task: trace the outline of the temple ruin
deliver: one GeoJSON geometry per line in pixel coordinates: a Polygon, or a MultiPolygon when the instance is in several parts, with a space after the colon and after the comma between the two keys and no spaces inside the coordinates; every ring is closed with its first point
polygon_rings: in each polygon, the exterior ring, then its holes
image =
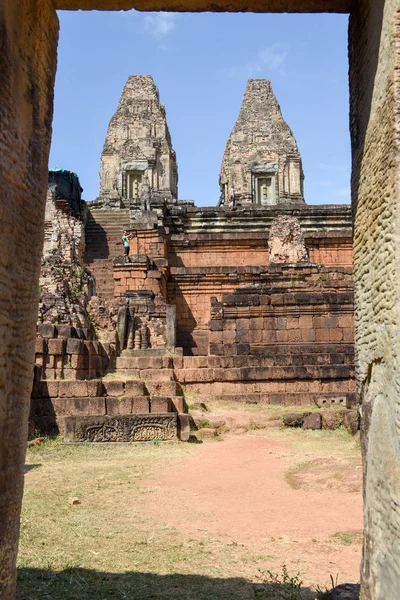
{"type": "Polygon", "coordinates": [[[304,179],[300,154],[293,133],[283,118],[279,104],[272,90],[271,82],[261,79],[252,79],[248,81],[239,116],[226,144],[220,175],[221,199],[224,203],[230,202],[230,195],[234,196],[234,201],[238,201],[242,204],[271,205],[304,205],[303,183],[304,179]]]}
{"type": "Polygon", "coordinates": [[[301,159],[294,136],[283,118],[269,80],[249,80],[240,114],[227,143],[221,167],[222,200],[215,207],[197,208],[192,202],[177,200],[177,163],[158,90],[150,76],[130,76],[125,86],[118,107],[110,122],[101,158],[100,195],[94,202],[83,203],[78,215],[48,191],[47,207],[49,239],[45,244],[41,282],[42,288],[37,339],[36,370],[31,416],[37,428],[63,431],[66,426],[68,439],[112,440],[125,439],[129,429],[132,439],[169,439],[179,430],[182,439],[188,439],[187,417],[184,413],[184,395],[189,391],[207,397],[279,404],[355,407],[351,212],[346,205],[307,206],[304,201],[301,159]],[[121,237],[125,229],[130,237],[130,260],[123,256],[121,237]],[[64,290],[54,286],[62,269],[64,290]],[[235,199],[229,199],[227,189],[235,188],[235,199]]]}
{"type": "Polygon", "coordinates": [[[142,185],[148,185],[153,193],[162,192],[165,197],[177,198],[178,182],[176,155],[172,147],[170,134],[167,125],[164,106],[160,103],[158,91],[151,76],[136,75],[129,77],[119,101],[117,110],[110,121],[101,157],[100,178],[100,197],[106,206],[123,199],[127,201],[139,198],[142,185]]]}
{"type": "MultiPolygon", "coordinates": [[[[399,96],[398,73],[399,6],[395,0],[358,1],[342,0],[252,0],[246,3],[246,11],[273,12],[341,12],[349,14],[349,38],[350,129],[352,146],[352,199],[354,222],[354,260],[357,388],[361,401],[364,492],[364,546],[361,573],[361,593],[363,600],[397,600],[400,594],[400,569],[395,549],[399,535],[398,493],[400,477],[398,443],[399,402],[397,393],[399,372],[398,250],[397,208],[399,195],[399,96]]],[[[45,202],[59,24],[56,10],[117,10],[133,8],[133,0],[5,0],[0,11],[0,20],[4,40],[2,58],[3,84],[0,88],[0,104],[2,117],[0,162],[2,247],[2,319],[0,325],[2,348],[0,400],[0,445],[2,486],[0,492],[0,594],[6,600],[14,599],[16,576],[15,567],[18,544],[32,367],[34,363],[34,341],[39,291],[38,283],[43,244],[45,202]]],[[[211,2],[194,0],[185,3],[184,11],[243,11],[243,5],[236,0],[211,2]]],[[[134,7],[139,10],[183,10],[182,4],[167,0],[136,0],[134,7]]]]}

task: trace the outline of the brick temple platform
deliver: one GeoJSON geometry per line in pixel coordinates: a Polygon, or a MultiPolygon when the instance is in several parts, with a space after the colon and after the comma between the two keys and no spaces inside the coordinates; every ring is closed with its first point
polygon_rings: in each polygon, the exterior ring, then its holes
{"type": "Polygon", "coordinates": [[[188,436],[184,392],[197,392],[206,402],[208,398],[304,406],[314,403],[321,407],[335,405],[355,407],[352,256],[352,219],[349,205],[307,206],[304,200],[302,162],[294,136],[283,118],[269,81],[249,80],[240,114],[226,145],[220,176],[221,197],[216,207],[197,208],[191,201],[177,200],[177,163],[159,94],[150,76],[130,76],[109,127],[101,159],[100,198],[73,211],[67,201],[61,201],[49,190],[46,209],[46,236],[42,269],[35,379],[31,417],[40,430],[62,432],[66,426],[69,440],[106,441],[165,439],[188,436]],[[129,260],[123,255],[122,235],[125,230],[130,241],[129,260]]]}

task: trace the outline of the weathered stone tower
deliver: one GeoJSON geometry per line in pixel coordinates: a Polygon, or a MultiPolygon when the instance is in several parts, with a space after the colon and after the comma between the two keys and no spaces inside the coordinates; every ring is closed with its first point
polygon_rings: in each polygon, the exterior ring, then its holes
{"type": "Polygon", "coordinates": [[[250,79],[248,83],[238,119],[226,144],[220,175],[221,199],[225,204],[229,203],[234,190],[234,201],[243,204],[269,205],[292,204],[304,204],[303,191],[303,174],[301,158],[293,133],[283,118],[279,104],[272,90],[271,82],[263,79],[250,79]]]}
{"type": "Polygon", "coordinates": [[[100,196],[105,202],[109,199],[140,200],[143,183],[155,191],[165,192],[166,196],[176,198],[178,181],[176,155],[172,147],[171,138],[167,124],[164,105],[160,104],[158,89],[155,85],[152,77],[148,75],[134,75],[129,77],[119,101],[118,107],[110,122],[101,158],[100,177],[100,196]]]}

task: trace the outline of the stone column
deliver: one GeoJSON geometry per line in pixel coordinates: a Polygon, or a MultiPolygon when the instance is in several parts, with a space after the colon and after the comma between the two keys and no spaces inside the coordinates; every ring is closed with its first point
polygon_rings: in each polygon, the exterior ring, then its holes
{"type": "Polygon", "coordinates": [[[33,375],[35,330],[39,294],[38,283],[43,242],[48,160],[51,130],[54,79],[56,68],[56,51],[58,36],[58,20],[52,0],[15,0],[0,2],[0,272],[0,508],[0,599],[11,600],[15,597],[15,564],[18,546],[20,512],[23,488],[23,473],[28,427],[28,414],[33,375]]]}
{"type": "Polygon", "coordinates": [[[400,195],[399,165],[400,93],[400,0],[360,0],[354,3],[350,21],[349,49],[350,54],[351,126],[353,167],[352,176],[352,193],[355,223],[354,250],[357,368],[357,383],[362,405],[362,444],[364,479],[364,537],[361,596],[363,600],[395,600],[400,598],[400,383],[400,195]]]}
{"type": "Polygon", "coordinates": [[[166,304],[166,330],[167,344],[167,348],[171,350],[175,350],[176,342],[176,306],[166,304]]]}

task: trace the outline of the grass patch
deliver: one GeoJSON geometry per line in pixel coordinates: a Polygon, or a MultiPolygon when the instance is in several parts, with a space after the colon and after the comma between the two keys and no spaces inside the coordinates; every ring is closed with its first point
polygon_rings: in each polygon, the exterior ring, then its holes
{"type": "MultiPolygon", "coordinates": [[[[280,556],[285,556],[290,569],[292,563],[303,572],[307,566],[306,558],[302,557],[293,562],[285,553],[292,540],[272,539],[250,547],[217,533],[210,535],[210,530],[196,529],[195,512],[187,514],[193,529],[185,532],[176,529],[176,512],[182,508],[168,493],[161,498],[158,482],[171,466],[177,467],[186,457],[202,452],[202,445],[174,443],[118,445],[63,445],[61,437],[45,439],[43,443],[28,450],[27,457],[19,559],[18,597],[31,600],[151,600],[202,600],[293,599],[282,594],[296,591],[297,574],[273,573],[281,563],[280,556]],[[151,513],[149,498],[169,503],[163,519],[151,513]],[[81,504],[70,505],[69,498],[78,497],[81,504]]],[[[353,459],[358,455],[352,438],[342,437],[340,432],[306,432],[271,430],[267,435],[283,442],[285,455],[309,464],[307,457],[341,455],[353,459]]],[[[301,599],[316,598],[309,589],[301,587],[301,599]]],[[[323,542],[333,545],[341,542],[334,538],[323,542]]],[[[186,475],[182,470],[182,486],[186,475]]]]}
{"type": "Polygon", "coordinates": [[[340,545],[348,546],[352,545],[357,544],[357,545],[362,543],[363,536],[363,532],[360,530],[355,530],[351,531],[342,531],[336,532],[330,537],[334,542],[340,545]]]}

